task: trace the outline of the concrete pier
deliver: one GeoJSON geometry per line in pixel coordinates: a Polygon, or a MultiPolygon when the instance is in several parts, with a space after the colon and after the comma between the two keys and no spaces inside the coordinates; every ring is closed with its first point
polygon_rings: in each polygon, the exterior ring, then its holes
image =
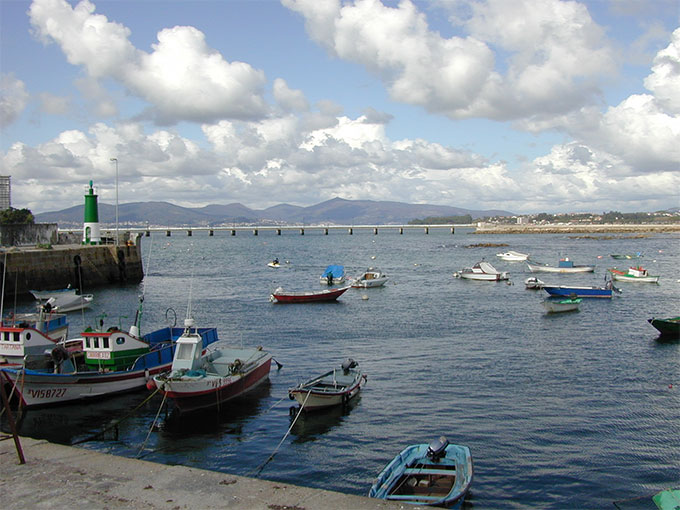
{"type": "Polygon", "coordinates": [[[172,466],[115,456],[80,448],[53,444],[46,441],[20,437],[26,463],[21,465],[12,439],[0,441],[0,465],[2,469],[2,497],[4,510],[23,510],[29,508],[60,508],[72,510],[106,509],[111,510],[218,510],[364,510],[417,509],[422,507],[323,490],[181,466],[172,466]]]}
{"type": "Polygon", "coordinates": [[[88,293],[98,286],[121,282],[130,283],[140,282],[144,276],[139,241],[141,234],[137,234],[134,241],[117,246],[113,245],[54,245],[48,248],[39,248],[30,246],[1,248],[0,253],[0,274],[5,274],[5,297],[30,297],[30,290],[50,290],[64,288],[69,285],[88,293]]]}

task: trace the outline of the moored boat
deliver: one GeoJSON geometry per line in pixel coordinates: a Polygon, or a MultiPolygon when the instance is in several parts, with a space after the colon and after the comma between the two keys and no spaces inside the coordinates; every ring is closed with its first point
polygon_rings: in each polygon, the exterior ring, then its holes
{"type": "Polygon", "coordinates": [[[351,287],[356,288],[367,288],[383,286],[387,282],[388,278],[383,272],[378,269],[373,268],[369,268],[358,277],[351,282],[351,287]]]}
{"type": "Polygon", "coordinates": [[[526,289],[537,290],[542,289],[545,284],[544,283],[544,282],[539,279],[535,277],[530,277],[525,280],[525,287],[526,289]]]}
{"type": "Polygon", "coordinates": [[[38,312],[30,313],[11,314],[3,320],[0,326],[0,365],[10,365],[32,367],[42,366],[49,361],[53,350],[59,347],[72,352],[81,351],[83,342],[79,339],[67,340],[68,330],[67,316],[62,313],[55,313],[40,305],[38,312]]]}
{"type": "Polygon", "coordinates": [[[621,291],[608,282],[605,286],[601,287],[597,286],[562,286],[544,285],[542,288],[552,296],[586,298],[612,298],[614,292],[621,293],[621,291]]]}
{"type": "Polygon", "coordinates": [[[289,389],[289,396],[291,400],[296,400],[305,411],[322,409],[327,407],[346,404],[358,394],[367,377],[357,369],[357,362],[348,358],[341,366],[289,389]]]}
{"type": "Polygon", "coordinates": [[[580,304],[583,299],[574,297],[573,298],[563,299],[559,299],[549,298],[541,302],[548,313],[556,313],[574,311],[578,310],[580,304]]]}
{"type": "Polygon", "coordinates": [[[77,289],[68,287],[68,288],[51,291],[38,291],[34,290],[30,291],[38,301],[38,307],[48,305],[53,310],[60,313],[70,312],[80,310],[89,307],[93,300],[93,294],[80,294],[77,289]]]}
{"type": "MultiPolygon", "coordinates": [[[[104,331],[87,331],[83,333],[81,356],[74,356],[64,349],[52,354],[52,362],[49,367],[39,369],[0,367],[0,373],[5,382],[13,386],[24,407],[44,406],[94,398],[99,398],[144,387],[150,377],[171,367],[177,339],[185,332],[182,328],[163,328],[139,337],[140,306],[135,323],[128,333],[114,328],[104,331]]],[[[219,339],[215,328],[197,328],[204,349],[219,339]]]]}
{"type": "Polygon", "coordinates": [[[348,285],[344,287],[315,291],[305,291],[301,292],[297,291],[285,291],[281,286],[274,290],[270,296],[270,301],[280,303],[304,303],[315,302],[334,301],[350,288],[348,285]]]}
{"type": "Polygon", "coordinates": [[[345,279],[345,273],[344,266],[340,265],[329,265],[321,276],[320,281],[321,284],[334,285],[338,285],[344,283],[345,279]]]}
{"type": "Polygon", "coordinates": [[[201,355],[202,347],[202,339],[194,327],[193,321],[188,319],[185,323],[185,331],[177,341],[177,347],[170,371],[155,375],[147,385],[150,389],[157,387],[161,393],[172,399],[179,412],[184,413],[213,408],[219,409],[230,400],[241,396],[255,388],[268,379],[272,358],[271,354],[261,348],[238,348],[226,347],[201,355]]]}
{"type": "Polygon", "coordinates": [[[637,267],[631,267],[626,271],[621,271],[615,268],[609,269],[607,270],[611,273],[612,279],[618,281],[635,282],[654,283],[658,283],[659,276],[650,275],[647,270],[638,265],[637,267]]]}
{"type": "Polygon", "coordinates": [[[532,261],[527,260],[528,269],[532,272],[570,273],[594,272],[596,266],[592,265],[576,265],[568,258],[559,259],[557,267],[532,261]]]}
{"type": "Polygon", "coordinates": [[[647,320],[659,333],[661,337],[669,339],[680,339],[680,315],[679,317],[663,318],[653,318],[647,320]]]}
{"type": "Polygon", "coordinates": [[[473,465],[469,447],[450,444],[444,436],[429,444],[416,444],[407,447],[392,460],[381,472],[369,491],[368,497],[377,498],[417,505],[440,506],[459,508],[469,491],[473,478],[473,465]]]}
{"type": "Polygon", "coordinates": [[[505,261],[526,261],[530,255],[510,250],[509,251],[502,253],[495,255],[505,261]]]}
{"type": "Polygon", "coordinates": [[[507,280],[509,277],[507,272],[499,272],[489,263],[485,261],[481,261],[470,267],[466,267],[461,271],[453,274],[454,276],[466,279],[486,281],[494,281],[507,280]]]}
{"type": "Polygon", "coordinates": [[[620,260],[624,260],[637,259],[643,257],[643,255],[640,251],[636,253],[630,254],[611,254],[610,256],[615,259],[620,260]]]}

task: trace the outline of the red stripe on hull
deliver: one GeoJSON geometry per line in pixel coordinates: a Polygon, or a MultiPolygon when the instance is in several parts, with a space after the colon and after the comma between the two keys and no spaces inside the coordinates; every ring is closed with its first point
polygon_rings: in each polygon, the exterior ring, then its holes
{"type": "Polygon", "coordinates": [[[192,393],[179,393],[172,391],[167,392],[167,396],[173,399],[175,405],[181,413],[185,413],[210,408],[218,408],[223,404],[232,399],[244,394],[257,386],[268,378],[271,364],[271,357],[267,361],[237,381],[227,386],[224,386],[208,392],[192,393]]]}

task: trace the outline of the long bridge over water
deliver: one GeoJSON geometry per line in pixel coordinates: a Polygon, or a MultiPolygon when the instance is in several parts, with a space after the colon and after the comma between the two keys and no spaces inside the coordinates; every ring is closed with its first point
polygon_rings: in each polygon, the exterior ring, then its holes
{"type": "MultiPolygon", "coordinates": [[[[410,225],[289,225],[284,226],[276,225],[254,226],[199,226],[171,227],[119,227],[119,233],[142,234],[146,236],[153,234],[163,233],[168,237],[177,233],[181,233],[191,236],[196,232],[207,232],[209,236],[214,236],[216,232],[226,232],[233,237],[239,232],[247,232],[256,236],[263,232],[273,232],[278,235],[291,230],[305,236],[305,232],[319,232],[325,235],[335,231],[343,232],[351,235],[356,232],[372,232],[375,236],[381,231],[395,231],[402,235],[405,231],[420,231],[427,234],[434,229],[446,229],[453,235],[456,228],[475,228],[473,224],[440,224],[410,225]]],[[[115,237],[116,229],[111,227],[101,228],[101,236],[115,237]]],[[[79,229],[60,229],[60,231],[73,233],[79,229]]]]}

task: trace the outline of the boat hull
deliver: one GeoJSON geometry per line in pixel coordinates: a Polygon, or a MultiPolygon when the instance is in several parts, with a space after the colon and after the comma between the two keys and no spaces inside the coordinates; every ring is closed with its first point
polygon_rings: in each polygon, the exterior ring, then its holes
{"type": "Polygon", "coordinates": [[[561,267],[542,265],[538,264],[534,264],[527,262],[528,267],[531,272],[562,273],[560,274],[579,273],[590,272],[594,272],[596,266],[583,266],[561,267]]]}
{"type": "Polygon", "coordinates": [[[581,300],[577,298],[576,300],[555,300],[549,299],[542,302],[545,308],[548,313],[558,313],[576,311],[578,311],[581,300]]]}
{"type": "Polygon", "coordinates": [[[320,302],[337,300],[349,287],[341,287],[343,288],[332,289],[315,292],[292,292],[274,291],[271,295],[271,300],[280,303],[299,303],[320,302]]]}
{"type": "Polygon", "coordinates": [[[544,285],[542,288],[552,296],[586,298],[612,298],[613,293],[612,289],[597,287],[577,287],[555,286],[550,286],[544,285]]]}
{"type": "MultiPolygon", "coordinates": [[[[163,328],[144,336],[152,346],[151,351],[138,357],[129,369],[116,371],[101,371],[96,368],[60,373],[55,373],[51,370],[38,370],[4,367],[0,368],[4,382],[11,384],[21,400],[24,407],[39,407],[105,397],[142,388],[155,375],[170,369],[173,360],[176,340],[182,333],[182,328],[163,328]]],[[[218,340],[215,328],[198,328],[204,347],[218,340]]]]}
{"type": "Polygon", "coordinates": [[[289,392],[290,396],[307,411],[313,411],[340,405],[346,405],[360,392],[364,379],[363,377],[358,380],[356,384],[349,388],[340,392],[328,393],[323,393],[301,389],[294,389],[289,392]]]}
{"type": "Polygon", "coordinates": [[[648,321],[659,333],[661,337],[669,339],[680,339],[680,317],[675,317],[673,318],[667,318],[663,319],[655,318],[648,319],[648,321]]]}
{"type": "Polygon", "coordinates": [[[177,379],[166,379],[162,375],[154,378],[154,383],[167,397],[172,399],[176,407],[181,414],[214,408],[218,409],[229,401],[245,394],[257,387],[268,379],[271,366],[272,357],[269,353],[262,351],[262,355],[247,372],[224,377],[217,375],[208,375],[199,378],[185,377],[177,379]]]}
{"type": "Polygon", "coordinates": [[[289,398],[296,401],[304,411],[310,411],[348,404],[360,391],[367,378],[357,370],[335,369],[289,390],[289,398]]]}
{"type": "Polygon", "coordinates": [[[464,279],[482,281],[499,281],[503,279],[507,279],[507,277],[504,277],[504,273],[493,274],[479,273],[471,273],[461,272],[460,277],[464,279]]]}
{"type": "Polygon", "coordinates": [[[368,497],[384,499],[404,503],[429,506],[442,506],[452,508],[459,508],[469,491],[473,478],[473,465],[469,448],[457,445],[447,445],[445,457],[435,462],[427,458],[427,444],[408,446],[384,468],[369,491],[368,497]]]}

